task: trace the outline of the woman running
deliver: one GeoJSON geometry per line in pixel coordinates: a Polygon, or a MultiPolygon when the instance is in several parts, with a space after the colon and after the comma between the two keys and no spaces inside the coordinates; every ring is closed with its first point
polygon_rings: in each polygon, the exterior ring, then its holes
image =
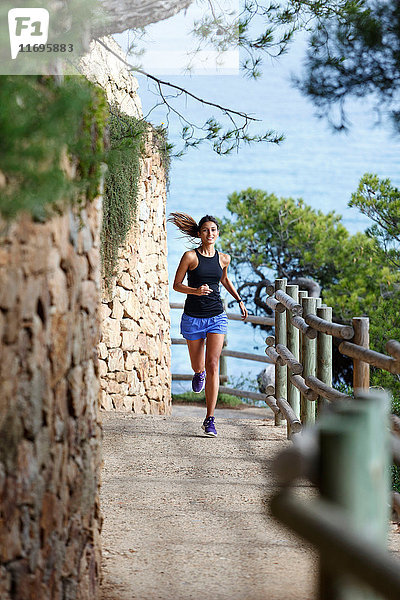
{"type": "Polygon", "coordinates": [[[219,225],[217,219],[209,215],[204,216],[198,224],[192,217],[184,213],[172,212],[168,220],[173,223],[187,236],[196,243],[200,239],[200,246],[183,254],[176,272],[173,289],[187,295],[181,320],[181,334],[186,339],[193,371],[192,388],[194,392],[199,393],[205,388],[207,414],[202,426],[206,436],[213,437],[217,435],[214,420],[214,414],[219,386],[219,361],[227,328],[228,320],[221,301],[219,283],[223,285],[239,304],[243,321],[248,315],[247,309],[227,275],[227,270],[231,256],[217,251],[214,246],[219,235],[219,225]],[[182,283],[186,275],[188,286],[182,283]],[[204,355],[205,338],[207,341],[204,355]]]}

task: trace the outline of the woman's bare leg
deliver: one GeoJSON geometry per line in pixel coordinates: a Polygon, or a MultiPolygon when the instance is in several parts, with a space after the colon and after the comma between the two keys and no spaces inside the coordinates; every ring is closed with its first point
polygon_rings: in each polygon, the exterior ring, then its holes
{"type": "Polygon", "coordinates": [[[206,376],[206,380],[205,391],[207,411],[207,417],[214,416],[214,412],[217,401],[217,398],[219,386],[219,362],[224,340],[224,334],[214,333],[207,333],[207,339],[205,360],[206,376]]]}
{"type": "Polygon", "coordinates": [[[205,367],[204,348],[205,339],[200,339],[198,340],[186,340],[189,352],[191,363],[192,368],[195,373],[199,373],[204,371],[205,367]]]}

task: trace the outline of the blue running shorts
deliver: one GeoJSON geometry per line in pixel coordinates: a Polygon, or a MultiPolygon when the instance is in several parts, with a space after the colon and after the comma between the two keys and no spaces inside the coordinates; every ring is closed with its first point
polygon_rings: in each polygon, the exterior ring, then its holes
{"type": "Polygon", "coordinates": [[[228,319],[226,313],[224,312],[216,316],[207,318],[193,317],[183,313],[181,318],[180,331],[183,337],[188,340],[206,339],[207,333],[215,333],[226,334],[227,332],[228,319]]]}

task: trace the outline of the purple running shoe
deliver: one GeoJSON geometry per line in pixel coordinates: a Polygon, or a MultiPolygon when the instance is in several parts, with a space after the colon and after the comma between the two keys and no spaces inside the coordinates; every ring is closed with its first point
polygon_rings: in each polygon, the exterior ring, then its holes
{"type": "Polygon", "coordinates": [[[211,437],[216,437],[217,433],[214,422],[214,418],[215,417],[211,416],[207,418],[206,418],[203,423],[202,428],[204,431],[206,436],[211,437]]]}
{"type": "Polygon", "coordinates": [[[205,385],[206,370],[205,372],[205,370],[199,373],[195,373],[192,380],[192,389],[195,393],[199,393],[204,389],[205,385]]]}

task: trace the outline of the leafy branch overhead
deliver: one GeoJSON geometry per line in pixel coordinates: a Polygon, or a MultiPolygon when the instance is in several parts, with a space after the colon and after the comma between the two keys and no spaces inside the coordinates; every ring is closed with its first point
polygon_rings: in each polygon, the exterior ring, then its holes
{"type": "Polygon", "coordinates": [[[287,0],[283,2],[270,2],[266,3],[255,0],[245,0],[239,14],[232,18],[232,14],[217,6],[214,0],[208,0],[204,2],[198,0],[198,3],[207,5],[211,8],[202,18],[196,21],[192,34],[199,43],[198,50],[208,44],[218,51],[236,47],[242,50],[241,61],[241,68],[247,76],[257,78],[261,75],[264,58],[277,58],[286,52],[296,33],[300,31],[314,32],[318,28],[327,20],[333,20],[340,23],[346,23],[349,14],[362,9],[364,3],[356,0],[307,0],[303,1],[293,0],[287,0]]]}
{"type": "MultiPolygon", "coordinates": [[[[338,128],[347,128],[345,100],[350,95],[365,96],[373,93],[378,107],[388,107],[395,122],[400,122],[400,110],[397,91],[400,74],[400,5],[393,0],[378,2],[374,0],[290,0],[267,3],[256,0],[245,0],[240,12],[236,15],[219,7],[215,0],[196,0],[204,9],[204,16],[195,22],[192,33],[197,45],[192,54],[211,47],[219,52],[235,49],[240,51],[241,69],[245,76],[257,79],[261,76],[265,59],[277,59],[288,51],[295,36],[301,32],[307,34],[307,59],[304,73],[295,80],[301,91],[310,97],[322,115],[334,122],[335,105],[339,106],[338,128]]],[[[251,127],[258,120],[249,114],[197,97],[187,89],[162,80],[138,67],[133,69],[154,82],[159,99],[146,117],[158,106],[165,105],[167,112],[167,122],[173,113],[181,123],[182,149],[177,152],[178,157],[189,148],[207,141],[218,154],[226,154],[238,149],[241,143],[267,142],[280,143],[284,137],[270,129],[255,134],[251,127]],[[210,109],[210,115],[203,124],[192,123],[185,111],[179,108],[180,96],[194,99],[210,109]],[[215,109],[222,115],[221,121],[214,115],[215,109]]]]}
{"type": "Polygon", "coordinates": [[[153,109],[162,104],[167,107],[167,120],[169,114],[174,113],[179,119],[182,125],[181,135],[185,146],[173,156],[181,156],[189,147],[196,147],[204,141],[210,142],[217,154],[227,154],[238,148],[241,142],[248,143],[264,141],[277,144],[283,140],[283,136],[273,131],[269,131],[259,134],[250,135],[249,128],[250,124],[259,120],[244,112],[235,110],[210,101],[200,97],[180,86],[163,80],[137,67],[133,67],[112,50],[102,39],[95,40],[122,62],[132,71],[145,76],[156,83],[159,95],[161,100],[151,110],[145,117],[146,121],[153,109]],[[206,106],[218,109],[228,120],[230,127],[224,127],[214,117],[210,117],[203,125],[197,125],[189,121],[171,102],[171,98],[175,99],[184,94],[206,106]],[[169,87],[175,91],[175,96],[168,95],[164,90],[169,87]]]}

